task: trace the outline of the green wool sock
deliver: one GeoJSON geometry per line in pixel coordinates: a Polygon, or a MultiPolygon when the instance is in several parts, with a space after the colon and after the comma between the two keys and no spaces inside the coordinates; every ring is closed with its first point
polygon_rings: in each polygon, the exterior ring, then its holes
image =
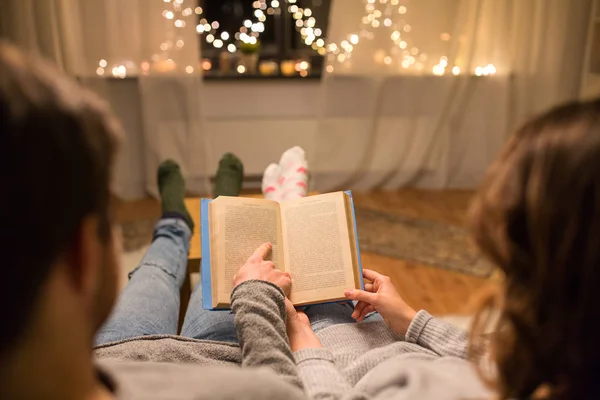
{"type": "Polygon", "coordinates": [[[192,218],[188,212],[184,202],[185,190],[185,181],[181,173],[179,165],[174,160],[167,160],[162,162],[159,166],[157,174],[158,185],[161,197],[161,205],[163,214],[172,213],[177,213],[184,217],[189,227],[193,232],[194,226],[192,218]]]}
{"type": "Polygon", "coordinates": [[[216,176],[214,190],[214,197],[217,197],[221,195],[226,196],[239,196],[242,187],[243,175],[243,165],[240,159],[231,153],[225,153],[222,157],[219,163],[219,167],[216,176]]]}

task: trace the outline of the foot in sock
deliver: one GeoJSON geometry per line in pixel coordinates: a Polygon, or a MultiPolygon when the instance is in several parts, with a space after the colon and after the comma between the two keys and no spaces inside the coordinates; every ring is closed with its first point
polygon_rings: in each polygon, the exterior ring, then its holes
{"type": "Polygon", "coordinates": [[[223,196],[239,196],[242,187],[244,170],[242,162],[238,157],[231,153],[225,153],[222,157],[219,163],[219,167],[216,176],[214,190],[214,197],[223,196]]]}
{"type": "Polygon", "coordinates": [[[281,200],[290,200],[306,196],[308,192],[308,166],[304,150],[297,146],[296,146],[285,151],[282,156],[279,165],[281,169],[281,176],[279,181],[281,189],[281,200]]]}
{"type": "Polygon", "coordinates": [[[261,186],[263,195],[265,199],[276,201],[281,201],[281,188],[279,183],[281,170],[279,164],[271,163],[266,169],[263,175],[262,184],[261,186]]]}
{"type": "Polygon", "coordinates": [[[194,227],[194,223],[185,205],[184,199],[185,193],[185,181],[181,173],[179,165],[174,160],[166,160],[159,165],[157,175],[158,185],[161,197],[161,205],[163,214],[174,213],[181,215],[193,232],[194,227]]]}

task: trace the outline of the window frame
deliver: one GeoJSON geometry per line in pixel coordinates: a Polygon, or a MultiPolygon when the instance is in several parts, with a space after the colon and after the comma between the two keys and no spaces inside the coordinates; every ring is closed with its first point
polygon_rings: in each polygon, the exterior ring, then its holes
{"type": "MultiPolygon", "coordinates": [[[[293,34],[299,34],[296,30],[294,20],[285,8],[289,6],[286,0],[280,0],[281,5],[279,9],[281,10],[278,14],[270,15],[269,18],[275,18],[274,24],[275,34],[275,43],[269,44],[261,43],[261,49],[259,53],[259,61],[270,60],[275,62],[280,65],[282,61],[290,60],[305,59],[310,61],[311,69],[309,75],[303,78],[321,78],[325,65],[325,56],[320,55],[309,46],[298,48],[293,47],[293,34]]],[[[218,65],[220,54],[227,50],[223,48],[219,49],[212,47],[205,41],[203,32],[200,39],[200,53],[202,59],[209,59],[213,65],[218,65]]],[[[241,74],[231,73],[232,74],[223,75],[216,71],[219,68],[213,68],[209,73],[205,72],[205,77],[209,77],[209,79],[231,79],[242,78],[241,74]]],[[[247,75],[243,78],[296,78],[296,76],[283,76],[279,74],[268,76],[261,76],[259,72],[257,75],[247,75]]],[[[197,6],[205,9],[207,1],[220,1],[218,0],[197,0],[197,6]]],[[[331,10],[331,1],[328,1],[325,6],[329,8],[326,13],[328,17],[331,10]]],[[[197,16],[196,24],[205,16],[202,14],[197,16]]],[[[230,32],[232,36],[236,32],[230,32]]]]}

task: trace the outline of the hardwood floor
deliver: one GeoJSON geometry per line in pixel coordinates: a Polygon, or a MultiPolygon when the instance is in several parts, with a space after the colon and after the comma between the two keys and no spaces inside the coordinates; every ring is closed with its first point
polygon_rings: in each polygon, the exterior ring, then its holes
{"type": "MultiPolygon", "coordinates": [[[[471,314],[476,309],[478,293],[491,289],[499,283],[497,277],[486,279],[464,274],[367,253],[361,253],[363,267],[375,270],[390,277],[407,303],[417,309],[425,309],[435,315],[458,314],[471,314]]],[[[399,191],[389,192],[353,193],[355,205],[405,216],[415,217],[458,226],[464,226],[467,209],[473,195],[473,191],[455,190],[431,191],[412,189],[405,189],[399,191]]]]}
{"type": "Polygon", "coordinates": [[[497,284],[493,280],[481,278],[428,266],[416,264],[368,253],[362,253],[363,268],[368,268],[389,276],[397,289],[407,303],[416,309],[424,309],[435,315],[462,314],[467,315],[473,313],[476,308],[476,299],[480,291],[487,290],[497,284]]]}
{"type": "Polygon", "coordinates": [[[353,193],[353,197],[356,205],[405,216],[421,218],[459,226],[463,226],[468,206],[474,192],[466,190],[435,190],[401,189],[403,190],[388,192],[353,193]]]}
{"type": "MultiPolygon", "coordinates": [[[[478,292],[492,288],[498,284],[498,278],[485,279],[450,271],[363,252],[362,256],[363,266],[389,276],[404,298],[415,309],[425,309],[435,315],[460,314],[471,314],[475,308],[475,301],[478,292]]],[[[356,206],[375,209],[406,216],[416,217],[459,226],[463,226],[467,208],[473,192],[456,190],[432,191],[408,189],[391,192],[353,193],[356,206]]],[[[158,218],[160,214],[160,204],[151,198],[138,201],[121,203],[117,211],[118,221],[128,221],[139,219],[158,218]]]]}

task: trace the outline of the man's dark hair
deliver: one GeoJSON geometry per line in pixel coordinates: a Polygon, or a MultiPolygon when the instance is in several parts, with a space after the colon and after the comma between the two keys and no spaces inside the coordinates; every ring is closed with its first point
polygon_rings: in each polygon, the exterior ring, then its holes
{"type": "Polygon", "coordinates": [[[0,357],[14,346],[28,324],[43,285],[48,277],[53,264],[75,239],[84,217],[97,214],[101,221],[99,235],[104,242],[110,240],[109,208],[111,168],[120,128],[108,113],[106,105],[95,96],[42,60],[24,54],[13,46],[0,41],[0,241],[2,260],[0,303],[5,307],[4,321],[0,326],[0,357]]]}

